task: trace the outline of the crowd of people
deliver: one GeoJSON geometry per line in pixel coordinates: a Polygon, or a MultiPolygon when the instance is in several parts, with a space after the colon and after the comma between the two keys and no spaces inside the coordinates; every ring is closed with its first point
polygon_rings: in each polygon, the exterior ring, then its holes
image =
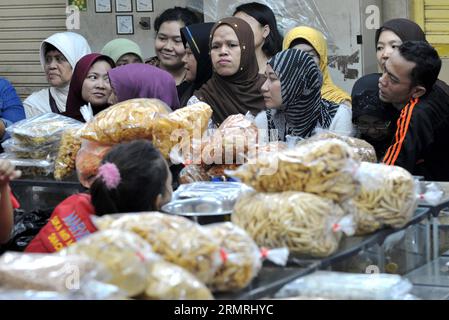
{"type": "MultiPolygon", "coordinates": [[[[259,129],[276,129],[281,142],[289,136],[308,138],[321,128],[342,135],[360,137],[373,145],[379,160],[385,164],[401,166],[413,174],[423,176],[426,180],[449,181],[449,168],[447,164],[449,128],[449,87],[438,78],[442,63],[436,51],[426,40],[425,34],[417,24],[407,19],[394,19],[386,22],[376,33],[377,57],[380,73],[365,75],[357,81],[350,94],[334,84],[328,69],[327,43],[321,31],[307,26],[297,26],[281,36],[272,9],[259,3],[249,3],[238,6],[232,16],[213,23],[201,23],[198,14],[186,8],[176,7],[166,10],[154,22],[156,56],[146,60],[138,44],[128,39],[116,39],[106,44],[100,53],[92,53],[89,44],[81,35],[71,32],[57,33],[44,40],[40,49],[40,58],[49,86],[32,94],[22,103],[11,84],[5,79],[0,79],[0,136],[2,141],[9,138],[5,128],[22,119],[50,112],[61,114],[82,121],[87,121],[80,109],[86,105],[94,115],[116,103],[135,98],[159,98],[173,110],[202,101],[211,105],[213,125],[218,126],[230,115],[251,113],[259,129]]],[[[136,141],[114,147],[106,156],[91,190],[85,209],[88,215],[93,214],[157,210],[170,199],[172,177],[165,160],[149,142],[136,141]]],[[[21,176],[7,160],[0,160],[0,242],[7,242],[11,227],[14,201],[8,186],[9,181],[21,176]]],[[[29,251],[47,251],[44,237],[39,234],[30,246],[29,251]]],[[[82,207],[84,201],[76,197],[68,200],[82,207]]]]}

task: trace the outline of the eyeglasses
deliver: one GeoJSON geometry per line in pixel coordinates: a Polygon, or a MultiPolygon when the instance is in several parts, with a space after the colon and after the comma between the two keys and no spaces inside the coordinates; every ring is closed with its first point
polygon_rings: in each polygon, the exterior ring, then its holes
{"type": "Polygon", "coordinates": [[[371,129],[373,129],[377,131],[383,131],[388,129],[391,123],[391,121],[387,121],[389,122],[375,123],[364,123],[356,124],[357,129],[361,131],[361,132],[365,132],[371,129]]]}

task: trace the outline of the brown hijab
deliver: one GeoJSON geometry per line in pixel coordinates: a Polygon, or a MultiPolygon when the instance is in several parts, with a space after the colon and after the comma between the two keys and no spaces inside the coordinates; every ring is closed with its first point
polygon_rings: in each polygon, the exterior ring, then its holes
{"type": "Polygon", "coordinates": [[[265,104],[260,89],[265,80],[264,76],[259,74],[259,70],[255,53],[254,36],[251,28],[248,23],[241,19],[233,17],[229,17],[218,21],[211,30],[209,42],[209,49],[210,51],[213,36],[217,28],[223,25],[228,25],[234,30],[240,43],[241,51],[240,69],[235,75],[223,77],[214,71],[211,78],[198,90],[193,93],[198,99],[207,103],[213,108],[213,119],[215,123],[219,124],[225,120],[228,116],[239,113],[246,114],[249,110],[255,115],[260,111],[265,109],[265,104]]]}

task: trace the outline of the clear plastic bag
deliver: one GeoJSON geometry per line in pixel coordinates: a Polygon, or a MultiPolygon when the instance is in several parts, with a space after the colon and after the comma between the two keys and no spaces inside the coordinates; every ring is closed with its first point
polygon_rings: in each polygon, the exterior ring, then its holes
{"type": "Polygon", "coordinates": [[[403,227],[412,217],[417,205],[417,189],[412,175],[403,168],[395,166],[389,166],[382,164],[375,164],[366,162],[362,162],[359,168],[357,175],[361,185],[360,191],[353,201],[356,210],[355,215],[357,223],[357,234],[364,234],[373,232],[378,229],[387,226],[397,228],[403,227]]]}
{"type": "Polygon", "coordinates": [[[329,139],[322,141],[317,141],[273,154],[269,157],[259,158],[254,162],[246,164],[229,174],[259,191],[264,192],[299,191],[311,193],[339,202],[346,200],[356,195],[358,188],[358,183],[355,176],[359,163],[355,159],[351,148],[345,143],[336,139],[329,139]]]}
{"type": "Polygon", "coordinates": [[[0,257],[0,287],[4,290],[22,290],[45,291],[64,293],[71,291],[82,290],[83,286],[89,281],[93,280],[102,281],[107,281],[110,277],[109,273],[100,265],[95,261],[86,257],[75,255],[68,257],[63,257],[56,254],[36,254],[8,252],[0,257]]]}
{"type": "Polygon", "coordinates": [[[257,151],[258,133],[258,129],[253,120],[241,114],[237,114],[230,116],[224,120],[217,130],[215,130],[208,143],[202,148],[202,160],[206,165],[215,164],[243,164],[248,157],[254,157],[257,151]]]}
{"type": "Polygon", "coordinates": [[[81,132],[81,137],[93,141],[104,144],[118,143],[138,139],[151,139],[153,132],[153,126],[157,117],[161,114],[168,114],[171,110],[165,103],[158,99],[143,99],[133,99],[121,102],[102,111],[95,116],[93,120],[89,122],[81,132]]]}
{"type": "Polygon", "coordinates": [[[173,194],[173,200],[181,199],[196,198],[216,198],[225,201],[234,203],[242,194],[253,191],[251,190],[253,189],[241,183],[235,182],[193,182],[195,183],[184,184],[180,186],[173,194]]]}
{"type": "Polygon", "coordinates": [[[183,217],[175,216],[153,212],[149,213],[110,215],[95,219],[95,223],[100,229],[104,228],[117,229],[131,231],[136,233],[146,240],[152,247],[154,251],[159,254],[167,261],[183,267],[192,273],[201,281],[207,284],[211,282],[216,271],[221,264],[220,249],[218,244],[202,227],[183,217]]]}
{"type": "Polygon", "coordinates": [[[55,160],[55,165],[54,176],[56,180],[61,180],[70,175],[74,171],[75,167],[76,158],[77,154],[81,147],[80,129],[84,126],[80,126],[78,127],[65,130],[62,136],[57,156],[55,160]]]}
{"type": "Polygon", "coordinates": [[[409,299],[409,293],[413,287],[409,280],[404,279],[397,275],[383,274],[353,274],[322,271],[317,272],[298,279],[284,286],[274,297],[281,298],[296,296],[307,297],[319,297],[328,299],[351,300],[400,300],[409,299]]]}
{"type": "Polygon", "coordinates": [[[106,145],[91,141],[87,140],[82,140],[81,147],[77,153],[76,157],[75,162],[76,169],[79,181],[85,188],[90,188],[91,185],[98,172],[98,169],[104,157],[109,151],[112,147],[112,145],[106,145]]]}
{"type": "Polygon", "coordinates": [[[153,143],[159,150],[166,159],[169,159],[172,148],[182,145],[188,147],[192,140],[200,140],[204,132],[206,131],[208,123],[212,115],[212,108],[207,104],[201,102],[181,108],[167,115],[161,115],[155,122],[153,129],[153,133],[152,137],[153,143]]]}
{"type": "Polygon", "coordinates": [[[45,145],[59,141],[63,131],[69,128],[79,126],[81,122],[59,114],[53,113],[47,113],[33,117],[25,119],[15,123],[6,129],[7,131],[15,141],[25,146],[35,147],[45,145]]]}
{"type": "Polygon", "coordinates": [[[352,137],[340,135],[329,131],[323,130],[319,130],[317,134],[307,139],[301,141],[297,144],[306,144],[315,141],[330,139],[337,139],[342,141],[348,144],[352,149],[356,157],[359,161],[363,161],[368,162],[377,163],[377,159],[376,152],[373,146],[364,140],[352,137]]]}
{"type": "Polygon", "coordinates": [[[345,217],[342,209],[332,201],[312,194],[297,192],[285,192],[281,193],[255,193],[242,196],[236,203],[232,217],[232,222],[244,229],[255,241],[261,247],[273,248],[286,247],[294,254],[322,257],[329,256],[337,250],[343,231],[351,235],[354,227],[352,217],[345,217]]]}
{"type": "Polygon", "coordinates": [[[7,159],[15,166],[17,170],[21,170],[22,174],[22,177],[48,176],[52,174],[54,169],[54,162],[48,160],[26,159],[21,159],[17,158],[12,154],[4,153],[0,155],[0,159],[7,159]]]}
{"type": "Polygon", "coordinates": [[[5,152],[11,154],[20,159],[35,159],[42,160],[53,159],[57,153],[58,147],[58,143],[49,143],[51,144],[37,146],[37,147],[25,145],[25,146],[17,142],[13,139],[8,139],[1,144],[5,152]]]}
{"type": "Polygon", "coordinates": [[[211,300],[213,297],[209,289],[191,273],[181,267],[166,261],[159,261],[149,265],[146,283],[146,288],[144,294],[138,299],[152,299],[175,300],[211,300]]]}
{"type": "Polygon", "coordinates": [[[61,251],[59,255],[68,256],[72,254],[86,256],[102,264],[112,276],[108,282],[117,286],[126,292],[128,296],[132,297],[142,293],[145,289],[145,283],[147,272],[147,267],[151,262],[160,260],[161,258],[153,253],[150,245],[144,240],[136,234],[120,230],[107,230],[94,233],[61,251]]]}
{"type": "Polygon", "coordinates": [[[183,168],[179,174],[179,178],[180,184],[186,184],[196,182],[204,181],[208,181],[211,179],[210,178],[206,170],[203,166],[197,165],[195,165],[191,164],[193,165],[188,165],[183,168]]]}
{"type": "Polygon", "coordinates": [[[209,225],[204,227],[206,231],[210,232],[211,236],[219,242],[224,260],[222,264],[215,274],[211,285],[212,291],[233,291],[245,288],[258,274],[262,266],[261,256],[259,248],[249,235],[242,229],[231,223],[228,222],[209,225]]]}

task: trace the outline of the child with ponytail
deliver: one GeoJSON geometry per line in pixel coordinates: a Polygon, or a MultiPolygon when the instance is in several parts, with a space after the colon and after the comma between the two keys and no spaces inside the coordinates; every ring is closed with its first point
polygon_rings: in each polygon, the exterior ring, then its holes
{"type": "Polygon", "coordinates": [[[55,252],[96,231],[95,227],[92,222],[90,216],[95,215],[149,211],[157,211],[166,203],[170,201],[172,193],[172,177],[168,165],[162,155],[148,140],[137,140],[114,146],[104,158],[90,190],[90,194],[82,193],[70,196],[56,207],[47,225],[42,228],[39,233],[30,243],[25,252],[55,252]]]}

